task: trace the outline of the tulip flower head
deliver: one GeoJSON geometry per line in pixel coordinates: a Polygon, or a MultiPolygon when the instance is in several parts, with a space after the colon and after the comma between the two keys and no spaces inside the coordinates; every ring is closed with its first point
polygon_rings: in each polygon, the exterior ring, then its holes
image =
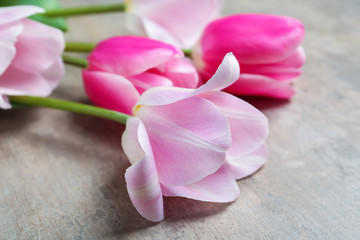
{"type": "Polygon", "coordinates": [[[153,39],[160,40],[174,45],[181,48],[191,48],[199,38],[202,31],[208,23],[220,15],[222,1],[220,0],[139,0],[126,0],[127,12],[127,23],[130,28],[140,34],[144,34],[153,39]]]}
{"type": "Polygon", "coordinates": [[[229,94],[219,91],[239,79],[239,66],[233,54],[227,54],[213,77],[204,85],[196,89],[189,89],[173,87],[156,87],[148,90],[141,95],[133,111],[134,117],[128,119],[122,139],[122,146],[132,165],[127,169],[125,177],[130,198],[136,208],[142,216],[153,221],[159,221],[163,219],[163,196],[180,196],[204,201],[217,202],[232,202],[240,193],[235,180],[250,175],[263,165],[266,160],[267,154],[264,144],[268,133],[268,125],[266,117],[256,109],[247,103],[229,94]]]}
{"type": "Polygon", "coordinates": [[[196,70],[190,62],[185,58],[183,53],[180,49],[168,44],[147,38],[126,36],[122,37],[114,37],[106,40],[98,44],[92,53],[88,56],[89,67],[83,71],[83,79],[86,93],[92,102],[96,105],[128,114],[132,114],[132,110],[142,93],[148,89],[157,86],[174,86],[188,88],[194,88],[198,86],[199,78],[196,70]]]}
{"type": "Polygon", "coordinates": [[[223,57],[228,52],[233,52],[241,67],[241,73],[239,79],[224,91],[237,95],[254,95],[288,99],[295,93],[291,85],[292,81],[301,74],[301,68],[305,61],[304,49],[300,45],[304,36],[304,28],[300,21],[293,18],[273,15],[251,14],[239,14],[215,20],[206,27],[203,33],[199,44],[193,51],[195,62],[202,76],[206,79],[215,72],[223,57]]]}
{"type": "Polygon", "coordinates": [[[0,100],[0,108],[6,109],[11,107],[7,98],[8,95],[25,95],[46,96],[50,94],[60,81],[63,74],[63,64],[61,56],[64,46],[64,41],[62,32],[46,25],[27,19],[27,17],[36,13],[45,12],[41,8],[33,6],[18,6],[14,7],[4,7],[0,8],[0,100]]]}

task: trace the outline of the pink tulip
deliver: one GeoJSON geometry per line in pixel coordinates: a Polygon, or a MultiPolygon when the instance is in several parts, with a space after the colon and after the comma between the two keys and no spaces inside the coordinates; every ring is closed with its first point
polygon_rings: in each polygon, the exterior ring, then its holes
{"type": "Polygon", "coordinates": [[[43,9],[33,6],[18,6],[14,7],[0,7],[0,108],[6,109],[11,107],[6,95],[27,95],[46,96],[50,94],[60,81],[63,74],[63,64],[61,56],[64,46],[64,41],[62,32],[46,25],[27,19],[26,17],[36,13],[44,12],[43,9]]]}
{"type": "Polygon", "coordinates": [[[132,165],[127,169],[125,177],[130,198],[139,213],[146,218],[153,221],[159,221],[163,219],[163,196],[180,196],[204,201],[217,202],[231,202],[238,196],[239,190],[235,180],[251,174],[261,167],[266,160],[267,154],[264,143],[268,134],[268,125],[266,117],[251,105],[229,94],[220,91],[238,79],[239,73],[239,66],[233,54],[228,54],[213,77],[204,85],[196,89],[190,89],[170,87],[158,87],[148,90],[141,96],[134,109],[134,117],[128,119],[122,139],[122,146],[132,165]]]}
{"type": "Polygon", "coordinates": [[[148,89],[157,86],[174,86],[188,88],[193,88],[197,87],[199,79],[196,70],[193,66],[184,56],[182,51],[174,46],[146,38],[125,36],[126,37],[114,37],[106,40],[98,44],[88,58],[89,64],[89,68],[83,71],[83,78],[86,93],[92,102],[96,105],[128,114],[132,114],[132,109],[143,92],[148,89]]]}
{"type": "Polygon", "coordinates": [[[305,53],[300,45],[304,36],[304,26],[297,20],[292,18],[272,15],[250,14],[244,14],[226,17],[216,20],[209,24],[204,31],[198,48],[193,51],[195,61],[200,71],[202,76],[206,79],[215,72],[223,57],[228,52],[233,52],[241,67],[241,73],[239,79],[224,91],[237,95],[254,95],[288,99],[295,93],[292,87],[293,80],[301,74],[301,68],[305,61],[305,53]]]}
{"type": "Polygon", "coordinates": [[[209,22],[219,16],[222,3],[222,0],[138,0],[127,0],[127,22],[129,27],[140,34],[145,34],[150,38],[163,41],[172,44],[181,48],[189,48],[193,46],[199,38],[202,31],[209,22]]]}

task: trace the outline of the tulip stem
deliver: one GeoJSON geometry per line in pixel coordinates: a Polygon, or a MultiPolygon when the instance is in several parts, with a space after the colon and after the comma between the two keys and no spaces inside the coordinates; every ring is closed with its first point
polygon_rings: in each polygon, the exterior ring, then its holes
{"type": "Polygon", "coordinates": [[[83,52],[90,52],[94,49],[96,45],[95,43],[77,42],[66,42],[65,49],[65,51],[83,52]]]}
{"type": "Polygon", "coordinates": [[[70,64],[76,66],[83,68],[87,68],[88,64],[88,61],[84,59],[80,58],[67,55],[62,55],[62,56],[64,63],[70,64]]]}
{"type": "Polygon", "coordinates": [[[123,12],[127,9],[125,3],[119,3],[117,4],[107,4],[103,5],[85,6],[75,7],[63,8],[48,10],[44,13],[39,15],[42,15],[50,17],[71,16],[90,14],[98,13],[115,12],[123,12]]]}
{"type": "MultiPolygon", "coordinates": [[[[96,46],[96,44],[95,43],[81,42],[66,42],[65,49],[65,51],[78,52],[91,52],[96,46]]],[[[190,57],[191,57],[192,49],[182,49],[183,52],[185,56],[190,57]]]]}
{"type": "Polygon", "coordinates": [[[126,120],[132,116],[125,114],[119,112],[106,109],[85,104],[56,99],[50,98],[31,96],[9,96],[11,104],[20,104],[29,106],[33,106],[49,108],[61,110],[78,113],[112,120],[121,123],[126,124],[126,120]]]}

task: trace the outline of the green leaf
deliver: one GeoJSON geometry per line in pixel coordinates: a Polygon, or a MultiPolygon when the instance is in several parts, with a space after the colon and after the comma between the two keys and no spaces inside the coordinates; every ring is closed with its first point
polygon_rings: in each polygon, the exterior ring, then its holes
{"type": "MultiPolygon", "coordinates": [[[[8,6],[23,5],[33,5],[41,7],[45,9],[45,10],[49,10],[61,8],[60,3],[56,0],[0,0],[0,7],[8,6]]],[[[65,18],[61,17],[47,17],[40,14],[38,14],[30,17],[30,19],[32,19],[54,27],[59,29],[63,31],[67,31],[68,29],[67,24],[65,18]]]]}

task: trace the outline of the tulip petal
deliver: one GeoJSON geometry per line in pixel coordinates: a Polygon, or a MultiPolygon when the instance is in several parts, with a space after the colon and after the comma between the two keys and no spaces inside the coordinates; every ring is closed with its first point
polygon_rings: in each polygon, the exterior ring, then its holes
{"type": "Polygon", "coordinates": [[[113,74],[104,72],[92,71],[84,70],[82,74],[83,75],[84,87],[88,97],[95,105],[128,114],[132,115],[132,110],[138,100],[140,95],[136,89],[130,81],[118,75],[113,74]]]}
{"type": "Polygon", "coordinates": [[[0,25],[0,53],[1,51],[0,58],[0,76],[8,67],[15,56],[16,52],[15,44],[17,40],[18,35],[20,34],[23,29],[23,27],[21,21],[16,21],[11,23],[0,25]]]}
{"type": "Polygon", "coordinates": [[[159,86],[165,86],[169,87],[173,86],[173,84],[171,80],[165,77],[158,74],[157,74],[146,72],[133,76],[127,78],[135,87],[139,93],[140,94],[141,94],[148,89],[159,86]]]}
{"type": "Polygon", "coordinates": [[[221,167],[218,171],[210,175],[195,183],[183,186],[169,186],[161,185],[162,191],[164,196],[179,196],[198,200],[212,202],[230,202],[236,199],[240,192],[237,184],[232,175],[226,167],[221,167]]]}
{"type": "Polygon", "coordinates": [[[129,8],[129,12],[141,17],[143,24],[148,36],[152,38],[170,43],[182,48],[191,48],[199,38],[202,31],[208,23],[219,15],[222,1],[216,0],[170,0],[158,0],[154,1],[144,0],[134,0],[130,2],[129,8]]]}
{"type": "Polygon", "coordinates": [[[227,119],[230,125],[231,134],[232,140],[230,148],[226,151],[227,157],[234,158],[232,157],[242,156],[252,152],[265,142],[268,135],[268,120],[260,111],[248,103],[238,98],[223,92],[209,92],[199,96],[210,101],[215,104],[227,119]]]}
{"type": "Polygon", "coordinates": [[[231,139],[228,122],[225,118],[211,102],[197,97],[193,97],[170,104],[157,106],[137,105],[134,115],[140,118],[143,122],[147,129],[155,158],[160,181],[163,185],[172,186],[191,184],[198,181],[206,176],[215,172],[225,162],[225,152],[230,145],[231,139]]]}
{"type": "MultiPolygon", "coordinates": [[[[22,32],[19,36],[16,45],[16,49],[17,53],[11,64],[15,68],[23,71],[35,73],[47,69],[55,63],[53,62],[59,60],[65,44],[63,34],[60,30],[48,26],[28,19],[24,19],[22,20],[24,28],[22,32]]],[[[61,71],[58,78],[59,82],[63,74],[61,71]]]]}
{"type": "Polygon", "coordinates": [[[283,82],[286,81],[290,81],[295,78],[301,75],[302,71],[301,68],[305,61],[305,53],[302,47],[299,47],[291,56],[284,60],[279,62],[267,64],[241,64],[241,69],[242,73],[263,75],[283,82]]]}
{"type": "Polygon", "coordinates": [[[249,95],[262,96],[283,99],[288,99],[292,97],[295,93],[295,92],[291,84],[287,82],[280,82],[265,76],[252,74],[241,74],[238,80],[228,88],[224,89],[224,91],[235,95],[249,95]]]}
{"type": "Polygon", "coordinates": [[[171,45],[146,38],[125,36],[123,37],[113,37],[99,43],[88,58],[89,62],[89,66],[88,70],[103,71],[120,75],[126,77],[139,74],[164,63],[177,55],[182,56],[183,54],[180,50],[171,45]]]}
{"type": "Polygon", "coordinates": [[[122,137],[122,144],[124,151],[133,165],[126,170],[125,177],[128,192],[131,200],[138,212],[147,219],[153,221],[160,221],[164,218],[162,193],[157,174],[154,158],[151,149],[150,143],[144,126],[139,118],[129,118],[127,121],[126,128],[122,137]]]}
{"type": "Polygon", "coordinates": [[[259,148],[252,152],[246,155],[242,156],[233,156],[229,154],[227,156],[227,160],[225,164],[226,167],[231,171],[234,178],[236,179],[240,179],[248,176],[252,174],[265,164],[268,154],[267,149],[265,144],[262,144],[259,148]]]}
{"type": "Polygon", "coordinates": [[[277,62],[287,58],[293,53],[303,40],[304,34],[304,28],[300,21],[293,18],[274,15],[256,14],[239,14],[216,20],[209,24],[204,31],[201,41],[201,45],[203,53],[202,57],[205,62],[213,64],[219,64],[225,53],[232,51],[240,63],[252,64],[256,64],[273,62],[277,62]]]}
{"type": "Polygon", "coordinates": [[[189,88],[195,88],[198,86],[199,82],[199,77],[197,72],[193,65],[185,58],[174,58],[172,59],[166,63],[166,67],[164,72],[163,73],[164,76],[170,79],[176,87],[189,88]]]}
{"type": "Polygon", "coordinates": [[[222,63],[219,66],[217,70],[210,80],[208,80],[205,84],[201,86],[192,93],[194,96],[205,92],[212,91],[221,90],[229,86],[235,82],[239,77],[240,69],[239,65],[236,59],[232,53],[227,53],[223,59],[222,63]]]}
{"type": "Polygon", "coordinates": [[[39,7],[28,5],[24,6],[3,7],[0,8],[0,24],[4,24],[12,22],[29,16],[38,13],[43,13],[45,10],[39,7]]]}

